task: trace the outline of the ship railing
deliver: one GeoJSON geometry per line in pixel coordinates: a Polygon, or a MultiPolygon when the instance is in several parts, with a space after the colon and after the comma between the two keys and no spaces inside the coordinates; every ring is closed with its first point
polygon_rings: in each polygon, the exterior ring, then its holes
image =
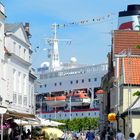
{"type": "Polygon", "coordinates": [[[80,74],[92,73],[90,72],[94,73],[92,72],[97,73],[107,73],[108,68],[108,64],[106,63],[102,64],[101,64],[89,66],[77,68],[72,68],[67,70],[63,69],[65,70],[60,70],[52,72],[45,72],[41,74],[37,75],[39,76],[39,79],[43,79],[57,77],[67,76],[71,75],[80,74]]]}

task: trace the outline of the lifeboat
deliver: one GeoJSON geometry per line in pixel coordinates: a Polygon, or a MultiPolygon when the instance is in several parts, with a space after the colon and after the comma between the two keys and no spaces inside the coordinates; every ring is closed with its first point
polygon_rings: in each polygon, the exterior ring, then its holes
{"type": "Polygon", "coordinates": [[[76,93],[69,93],[71,94],[67,95],[67,99],[66,100],[68,105],[70,105],[70,101],[71,102],[71,106],[85,106],[89,105],[91,101],[89,95],[88,97],[87,93],[82,90],[83,91],[74,92],[76,93]]]}
{"type": "Polygon", "coordinates": [[[62,95],[60,96],[50,97],[46,97],[46,103],[48,106],[55,107],[64,107],[66,104],[66,96],[62,95]]]}

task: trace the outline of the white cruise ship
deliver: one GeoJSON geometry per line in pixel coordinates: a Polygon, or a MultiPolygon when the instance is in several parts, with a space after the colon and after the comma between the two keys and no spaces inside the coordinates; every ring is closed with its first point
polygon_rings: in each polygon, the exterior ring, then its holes
{"type": "Polygon", "coordinates": [[[100,104],[98,99],[97,98],[96,92],[99,88],[100,90],[101,79],[107,72],[107,67],[108,67],[107,63],[95,65],[84,65],[78,64],[76,58],[74,57],[71,58],[69,63],[64,64],[60,64],[59,56],[58,43],[58,42],[63,40],[61,40],[57,39],[56,33],[57,25],[55,24],[53,25],[54,29],[54,37],[51,39],[46,40],[48,41],[48,42],[51,47],[51,51],[49,53],[50,63],[46,62],[42,63],[40,68],[38,68],[37,73],[38,81],[37,79],[36,86],[36,113],[41,117],[47,119],[69,119],[85,117],[99,117],[100,113],[99,104],[100,104]]]}

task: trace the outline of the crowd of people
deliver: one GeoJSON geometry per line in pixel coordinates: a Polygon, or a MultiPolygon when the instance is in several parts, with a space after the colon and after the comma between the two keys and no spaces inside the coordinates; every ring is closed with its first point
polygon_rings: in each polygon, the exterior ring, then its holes
{"type": "Polygon", "coordinates": [[[73,132],[69,131],[65,132],[64,133],[61,138],[61,140],[94,140],[95,139],[95,135],[93,131],[89,130],[87,131],[77,132],[73,132]]]}
{"type": "MultiPolygon", "coordinates": [[[[124,134],[119,130],[116,132],[115,130],[111,129],[108,127],[109,128],[105,128],[101,131],[96,132],[93,130],[81,131],[77,132],[73,131],[68,131],[64,132],[61,138],[58,139],[63,140],[125,140],[124,134]]],[[[29,140],[34,139],[31,134],[31,132],[28,128],[26,131],[23,127],[19,127],[13,120],[13,119],[9,120],[8,119],[6,126],[7,124],[7,129],[4,130],[4,140],[29,140]]],[[[129,135],[129,138],[126,140],[134,140],[135,134],[131,132],[129,135]]],[[[44,140],[44,137],[39,137],[43,135],[39,135],[40,133],[37,135],[35,135],[35,139],[38,140],[44,140]]]]}
{"type": "MultiPolygon", "coordinates": [[[[74,132],[70,132],[70,131],[64,133],[62,137],[61,136],[61,140],[125,140],[124,134],[120,131],[122,130],[118,130],[116,133],[112,130],[108,129],[107,131],[105,130],[103,130],[100,134],[99,132],[95,134],[93,131],[89,130],[85,132],[76,132],[78,133],[74,132]]],[[[128,140],[136,140],[134,139],[135,135],[135,134],[131,132],[129,135],[129,136],[128,140]]]]}
{"type": "MultiPolygon", "coordinates": [[[[31,133],[30,129],[25,130],[25,128],[21,126],[20,126],[15,122],[14,121],[11,117],[10,119],[5,120],[3,126],[2,125],[3,129],[3,140],[30,140],[31,138],[31,133]]],[[[1,136],[1,131],[0,132],[0,138],[1,136]]],[[[0,129],[1,130],[1,127],[0,129]]]]}

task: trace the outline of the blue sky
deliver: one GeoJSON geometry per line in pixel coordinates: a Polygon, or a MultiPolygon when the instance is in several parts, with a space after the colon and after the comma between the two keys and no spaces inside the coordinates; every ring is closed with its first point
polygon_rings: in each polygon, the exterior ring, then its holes
{"type": "Polygon", "coordinates": [[[72,41],[71,45],[67,46],[63,43],[59,43],[60,58],[63,63],[68,62],[71,57],[76,57],[78,62],[84,64],[97,64],[102,63],[107,61],[107,54],[110,50],[111,40],[111,36],[110,31],[117,29],[118,19],[118,12],[121,11],[126,10],[128,4],[140,4],[140,0],[2,0],[3,5],[4,4],[7,17],[6,22],[11,23],[26,22],[30,22],[30,30],[32,35],[31,42],[34,50],[38,45],[40,49],[33,53],[33,67],[35,68],[39,67],[41,63],[45,61],[50,61],[47,57],[47,52],[42,49],[45,48],[50,48],[45,42],[44,38],[52,36],[51,25],[54,23],[62,24],[74,22],[78,22],[82,20],[90,20],[105,16],[111,13],[114,13],[111,17],[102,22],[94,23],[96,22],[90,22],[93,24],[83,25],[72,25],[65,28],[58,29],[58,34],[59,38],[69,39],[73,40],[72,41]]]}

